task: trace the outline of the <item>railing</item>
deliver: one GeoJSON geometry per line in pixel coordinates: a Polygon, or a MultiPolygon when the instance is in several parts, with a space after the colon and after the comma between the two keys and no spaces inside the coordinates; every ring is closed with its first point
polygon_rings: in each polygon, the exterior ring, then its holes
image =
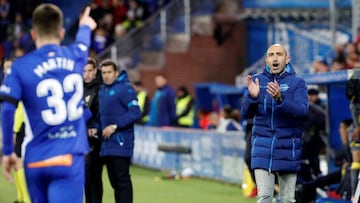
{"type": "Polygon", "coordinates": [[[143,26],[129,31],[126,35],[121,38],[116,40],[112,45],[99,54],[95,57],[100,61],[106,58],[110,58],[117,61],[121,69],[129,69],[138,67],[139,64],[148,65],[151,67],[156,67],[161,68],[165,62],[165,52],[167,47],[167,43],[170,35],[178,33],[185,35],[185,43],[189,43],[190,39],[191,13],[200,7],[203,2],[209,2],[215,4],[215,0],[198,0],[194,1],[186,0],[174,0],[169,3],[160,10],[155,13],[144,22],[143,26]]]}
{"type": "Polygon", "coordinates": [[[360,21],[360,0],[352,0],[352,31],[353,41],[355,41],[357,36],[359,35],[360,21]]]}

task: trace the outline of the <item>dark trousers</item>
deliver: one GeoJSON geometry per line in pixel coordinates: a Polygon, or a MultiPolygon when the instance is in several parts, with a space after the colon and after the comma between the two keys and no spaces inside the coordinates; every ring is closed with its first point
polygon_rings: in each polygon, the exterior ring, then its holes
{"type": "Polygon", "coordinates": [[[108,175],[110,182],[111,185],[114,190],[115,200],[116,203],[132,203],[133,201],[133,194],[132,183],[130,173],[130,168],[131,158],[129,157],[107,156],[104,157],[104,162],[107,168],[108,175]]]}
{"type": "MultiPolygon", "coordinates": [[[[85,159],[86,163],[85,168],[86,166],[85,174],[86,178],[85,183],[85,195],[86,203],[102,203],[103,189],[102,177],[103,161],[99,154],[100,152],[100,140],[88,140],[90,141],[91,151],[90,153],[86,155],[85,159]]],[[[90,139],[94,139],[96,138],[92,138],[90,139]]]]}

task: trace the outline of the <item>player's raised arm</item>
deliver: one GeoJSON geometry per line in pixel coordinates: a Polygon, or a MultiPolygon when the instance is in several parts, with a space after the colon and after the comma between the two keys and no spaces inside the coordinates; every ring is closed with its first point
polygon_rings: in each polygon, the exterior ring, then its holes
{"type": "Polygon", "coordinates": [[[87,6],[84,11],[80,18],[79,22],[79,26],[86,25],[92,30],[94,30],[96,28],[97,24],[95,21],[90,15],[91,8],[88,6],[87,6]]]}

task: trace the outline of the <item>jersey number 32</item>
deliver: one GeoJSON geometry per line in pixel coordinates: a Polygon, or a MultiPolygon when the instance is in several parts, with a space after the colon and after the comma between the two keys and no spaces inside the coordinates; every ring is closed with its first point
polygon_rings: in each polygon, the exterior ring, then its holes
{"type": "Polygon", "coordinates": [[[82,79],[81,75],[77,74],[70,74],[63,79],[62,85],[57,79],[46,79],[41,81],[37,86],[36,93],[38,97],[47,97],[47,103],[49,108],[42,111],[41,116],[44,122],[49,125],[59,125],[67,120],[72,121],[79,119],[83,113],[83,109],[80,103],[82,99],[83,93],[83,86],[82,79]],[[71,97],[66,101],[64,99],[64,93],[73,93],[71,97]]]}

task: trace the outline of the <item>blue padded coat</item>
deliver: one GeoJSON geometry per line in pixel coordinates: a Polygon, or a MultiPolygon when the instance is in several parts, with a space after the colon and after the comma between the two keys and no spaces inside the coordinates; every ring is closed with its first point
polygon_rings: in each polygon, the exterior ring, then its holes
{"type": "Polygon", "coordinates": [[[302,78],[298,77],[290,64],[287,64],[284,70],[281,74],[275,75],[271,74],[268,65],[263,72],[252,76],[253,80],[259,78],[260,92],[258,98],[253,98],[247,90],[242,100],[241,109],[242,115],[246,118],[253,118],[254,122],[252,134],[251,169],[264,169],[273,172],[295,172],[300,170],[301,160],[301,149],[302,123],[308,112],[308,105],[307,87],[305,82],[302,78]],[[267,84],[272,81],[278,81],[282,97],[282,101],[277,101],[271,97],[271,95],[266,92],[267,84]]]}

